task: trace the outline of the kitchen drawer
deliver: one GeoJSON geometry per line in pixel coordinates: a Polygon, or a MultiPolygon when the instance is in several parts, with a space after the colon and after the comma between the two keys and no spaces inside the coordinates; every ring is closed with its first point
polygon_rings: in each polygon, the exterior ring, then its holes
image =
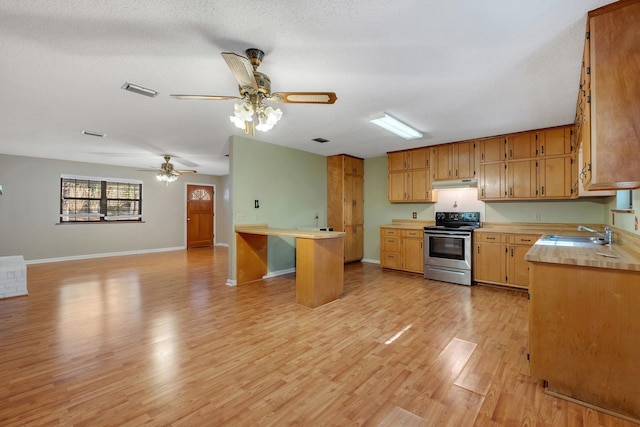
{"type": "Polygon", "coordinates": [[[404,237],[417,238],[424,238],[424,231],[423,229],[415,230],[410,230],[407,229],[403,230],[403,235],[404,237]]]}
{"type": "Polygon", "coordinates": [[[383,237],[384,236],[398,236],[401,234],[401,230],[400,229],[390,228],[383,228],[381,229],[383,237]]]}
{"type": "Polygon", "coordinates": [[[381,251],[392,252],[399,252],[400,250],[400,239],[396,237],[391,237],[383,236],[382,239],[381,251]]]}
{"type": "Polygon", "coordinates": [[[539,235],[519,234],[513,234],[509,236],[509,243],[514,244],[528,245],[532,245],[538,240],[540,236],[539,235]]]}
{"type": "Polygon", "coordinates": [[[384,250],[381,254],[381,265],[384,267],[398,269],[400,268],[400,254],[397,252],[384,252],[384,250]]]}
{"type": "Polygon", "coordinates": [[[477,242],[496,243],[507,243],[507,237],[505,234],[495,233],[474,233],[474,237],[477,242]]]}

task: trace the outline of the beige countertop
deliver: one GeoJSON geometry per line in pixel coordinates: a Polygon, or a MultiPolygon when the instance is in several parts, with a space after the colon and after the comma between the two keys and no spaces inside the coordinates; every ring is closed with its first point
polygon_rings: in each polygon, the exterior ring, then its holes
{"type": "Polygon", "coordinates": [[[585,234],[577,231],[578,226],[583,225],[603,232],[603,226],[599,224],[580,224],[562,223],[558,224],[546,223],[501,223],[493,222],[491,223],[485,222],[481,224],[481,228],[476,229],[475,232],[490,233],[532,234],[536,234],[540,235],[556,233],[569,234],[585,234]]]}
{"type": "Polygon", "coordinates": [[[296,229],[274,228],[270,227],[266,224],[249,224],[245,225],[236,225],[235,228],[236,233],[241,233],[272,236],[291,237],[311,239],[327,239],[340,237],[344,237],[346,234],[345,232],[325,231],[321,231],[306,229],[296,229]]]}
{"type": "Polygon", "coordinates": [[[380,225],[380,228],[388,228],[411,229],[422,229],[426,226],[430,226],[435,225],[435,220],[409,220],[393,219],[391,224],[380,225]]]}
{"type": "Polygon", "coordinates": [[[524,257],[527,261],[592,267],[623,270],[640,271],[640,253],[635,250],[636,248],[630,245],[621,244],[603,245],[591,243],[562,242],[539,239],[524,257]]]}

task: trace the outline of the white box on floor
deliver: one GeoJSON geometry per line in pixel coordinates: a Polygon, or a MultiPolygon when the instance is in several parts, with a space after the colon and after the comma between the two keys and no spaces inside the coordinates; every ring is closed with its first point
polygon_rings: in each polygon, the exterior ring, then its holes
{"type": "Polygon", "coordinates": [[[5,298],[29,294],[28,293],[26,279],[26,265],[23,256],[9,256],[5,257],[0,257],[0,298],[5,298]]]}

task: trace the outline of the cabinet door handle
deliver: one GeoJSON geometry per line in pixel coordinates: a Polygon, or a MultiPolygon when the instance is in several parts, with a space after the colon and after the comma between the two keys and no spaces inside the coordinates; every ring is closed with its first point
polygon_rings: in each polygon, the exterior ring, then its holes
{"type": "Polygon", "coordinates": [[[514,255],[514,250],[515,249],[511,248],[511,257],[515,256],[514,255]]]}
{"type": "Polygon", "coordinates": [[[541,148],[541,155],[544,155],[544,145],[542,145],[541,148]]]}
{"type": "Polygon", "coordinates": [[[532,241],[530,240],[532,239],[521,239],[521,241],[528,242],[532,241]]]}
{"type": "Polygon", "coordinates": [[[420,241],[420,248],[423,249],[423,243],[424,242],[420,241]]]}
{"type": "Polygon", "coordinates": [[[545,193],[544,186],[542,186],[541,189],[541,194],[544,195],[545,193]]]}
{"type": "Polygon", "coordinates": [[[509,151],[509,157],[512,158],[513,158],[513,153],[511,148],[509,151]]]}
{"type": "Polygon", "coordinates": [[[511,186],[509,189],[509,196],[513,196],[513,190],[511,186]]]}
{"type": "Polygon", "coordinates": [[[477,246],[477,253],[480,254],[480,246],[477,246]]]}
{"type": "Polygon", "coordinates": [[[496,238],[494,237],[486,237],[487,240],[496,240],[496,238]]]}

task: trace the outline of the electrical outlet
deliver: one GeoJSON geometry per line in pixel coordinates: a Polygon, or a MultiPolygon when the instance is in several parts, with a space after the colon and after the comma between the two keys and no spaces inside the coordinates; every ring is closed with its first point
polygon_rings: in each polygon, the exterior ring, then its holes
{"type": "Polygon", "coordinates": [[[534,215],[534,217],[535,221],[539,221],[541,220],[541,216],[539,212],[536,212],[534,215]]]}
{"type": "Polygon", "coordinates": [[[244,213],[237,213],[236,218],[237,221],[246,221],[246,214],[244,213]]]}
{"type": "Polygon", "coordinates": [[[417,212],[412,212],[412,217],[413,219],[417,219],[417,212]]]}

